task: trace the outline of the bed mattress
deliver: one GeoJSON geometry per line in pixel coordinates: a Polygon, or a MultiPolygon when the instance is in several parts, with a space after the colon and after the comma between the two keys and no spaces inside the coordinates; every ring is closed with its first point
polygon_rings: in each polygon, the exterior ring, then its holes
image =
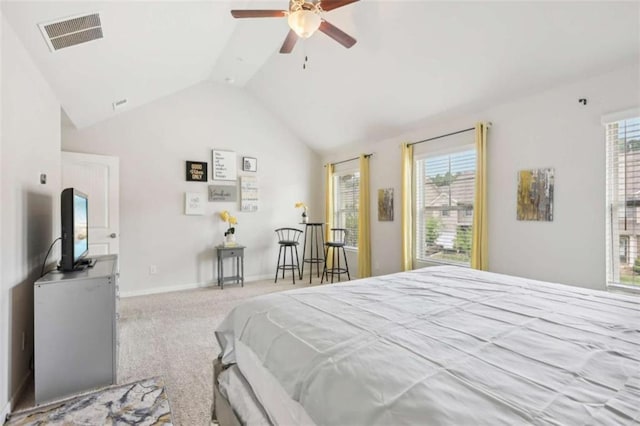
{"type": "Polygon", "coordinates": [[[302,289],[262,296],[238,305],[216,330],[224,363],[236,363],[274,424],[363,425],[460,424],[490,425],[507,424],[573,425],[578,424],[640,424],[640,298],[607,293],[455,267],[442,266],[359,280],[354,282],[302,289]]]}
{"type": "Polygon", "coordinates": [[[217,384],[221,395],[226,398],[240,422],[245,425],[258,426],[270,426],[271,424],[261,405],[257,400],[250,386],[238,369],[237,365],[233,365],[220,373],[217,384]]]}

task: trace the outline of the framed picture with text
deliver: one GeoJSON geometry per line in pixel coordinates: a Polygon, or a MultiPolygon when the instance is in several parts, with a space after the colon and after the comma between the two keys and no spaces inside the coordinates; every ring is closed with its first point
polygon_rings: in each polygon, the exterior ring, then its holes
{"type": "Polygon", "coordinates": [[[214,149],[212,152],[212,176],[213,180],[236,181],[236,153],[232,151],[218,150],[214,149]]]}
{"type": "Polygon", "coordinates": [[[186,181],[193,181],[206,182],[208,178],[207,169],[207,162],[191,161],[186,161],[186,181]]]}
{"type": "Polygon", "coordinates": [[[243,157],[242,166],[242,170],[245,171],[253,172],[257,172],[257,159],[252,157],[243,157]]]}

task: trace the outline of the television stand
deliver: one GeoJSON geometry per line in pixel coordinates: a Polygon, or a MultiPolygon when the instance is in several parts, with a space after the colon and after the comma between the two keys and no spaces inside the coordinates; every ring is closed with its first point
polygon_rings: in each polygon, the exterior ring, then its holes
{"type": "Polygon", "coordinates": [[[117,383],[118,345],[118,255],[99,255],[94,268],[79,272],[50,272],[34,283],[34,325],[35,403],[39,405],[58,399],[117,383]]]}
{"type": "Polygon", "coordinates": [[[82,267],[87,267],[91,268],[95,266],[96,262],[96,259],[94,258],[86,258],[79,260],[77,263],[78,269],[80,269],[82,267]]]}

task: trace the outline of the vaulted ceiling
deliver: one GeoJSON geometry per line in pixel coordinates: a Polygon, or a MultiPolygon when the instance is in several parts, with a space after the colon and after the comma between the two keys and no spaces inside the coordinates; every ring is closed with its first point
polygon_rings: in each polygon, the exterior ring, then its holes
{"type": "Polygon", "coordinates": [[[320,32],[298,44],[289,56],[277,53],[289,29],[285,18],[234,20],[229,9],[287,9],[287,1],[232,1],[195,2],[125,1],[102,2],[92,1],[58,2],[4,1],[1,9],[61,101],[66,114],[76,127],[84,127],[113,116],[112,102],[128,98],[127,109],[139,106],[207,79],[242,87],[280,118],[300,139],[321,153],[344,145],[389,137],[420,120],[473,106],[477,108],[640,61],[640,2],[455,2],[364,0],[326,13],[324,18],[359,40],[353,48],[346,49],[320,32]],[[50,53],[37,24],[91,12],[100,12],[105,38],[50,53]]]}

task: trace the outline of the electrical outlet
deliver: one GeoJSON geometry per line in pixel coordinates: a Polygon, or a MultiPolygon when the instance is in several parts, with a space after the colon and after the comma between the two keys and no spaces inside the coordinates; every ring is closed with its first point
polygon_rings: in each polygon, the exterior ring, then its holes
{"type": "Polygon", "coordinates": [[[22,335],[21,350],[24,351],[25,351],[26,343],[26,334],[23,330],[22,335]]]}
{"type": "Polygon", "coordinates": [[[150,265],[149,268],[149,274],[151,275],[158,274],[157,265],[150,265]]]}

